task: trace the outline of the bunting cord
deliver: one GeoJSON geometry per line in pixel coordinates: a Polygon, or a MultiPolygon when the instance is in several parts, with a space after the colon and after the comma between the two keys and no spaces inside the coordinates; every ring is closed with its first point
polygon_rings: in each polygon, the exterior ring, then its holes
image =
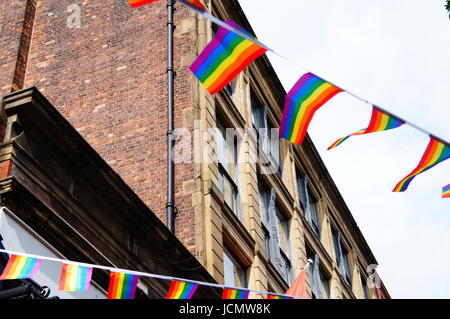
{"type": "Polygon", "coordinates": [[[105,266],[71,261],[62,259],[31,254],[22,253],[14,251],[4,249],[0,249],[0,253],[5,253],[11,255],[17,255],[22,256],[66,264],[76,265],[81,266],[105,270],[112,272],[116,272],[133,275],[137,275],[143,277],[147,277],[164,280],[173,281],[177,281],[190,283],[197,284],[203,286],[207,286],[215,288],[226,289],[234,289],[242,291],[246,291],[255,293],[260,294],[276,296],[294,299],[307,299],[305,298],[299,298],[299,297],[256,290],[244,288],[227,286],[218,284],[204,282],[181,278],[136,271],[105,266]]]}
{"type": "Polygon", "coordinates": [[[350,91],[346,90],[323,77],[311,71],[307,68],[280,54],[276,52],[256,39],[247,35],[239,30],[227,24],[221,20],[215,17],[206,11],[199,10],[193,6],[187,4],[183,1],[178,1],[192,10],[198,13],[202,16],[216,24],[227,29],[228,30],[236,33],[240,36],[260,46],[273,53],[284,60],[294,65],[303,69],[304,71],[312,73],[327,82],[346,93],[363,102],[372,106],[376,107],[383,112],[392,116],[404,122],[411,127],[424,134],[441,142],[446,145],[450,146],[450,142],[446,141],[445,139],[441,138],[427,130],[414,123],[394,114],[391,112],[369,101],[350,91]]]}

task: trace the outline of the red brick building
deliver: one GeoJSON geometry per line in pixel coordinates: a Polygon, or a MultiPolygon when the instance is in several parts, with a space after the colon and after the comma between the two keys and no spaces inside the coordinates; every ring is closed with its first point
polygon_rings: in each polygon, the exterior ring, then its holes
{"type": "MultiPolygon", "coordinates": [[[[62,114],[112,167],[153,211],[164,220],[166,199],[166,135],[167,131],[166,94],[166,2],[162,1],[137,9],[131,9],[126,1],[100,1],[15,0],[1,2],[0,7],[2,25],[1,40],[0,96],[16,90],[36,86],[62,114]],[[80,9],[80,29],[69,24],[77,12],[67,8],[75,3],[80,9]]],[[[181,58],[192,53],[193,36],[188,32],[181,34],[179,25],[176,34],[175,58],[177,74],[176,87],[176,126],[181,127],[182,112],[192,106],[191,87],[191,75],[188,69],[180,67],[181,58]]],[[[193,251],[193,229],[189,229],[187,221],[192,218],[190,198],[184,198],[181,190],[182,182],[194,175],[191,167],[177,164],[176,197],[180,212],[175,227],[177,235],[193,251]]],[[[192,16],[191,12],[177,5],[176,20],[178,24],[187,16],[192,16]]]]}

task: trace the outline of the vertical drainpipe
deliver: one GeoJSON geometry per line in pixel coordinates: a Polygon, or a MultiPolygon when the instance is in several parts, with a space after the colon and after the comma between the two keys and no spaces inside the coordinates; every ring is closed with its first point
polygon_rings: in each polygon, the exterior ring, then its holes
{"type": "Polygon", "coordinates": [[[174,50],[173,44],[174,40],[173,38],[175,27],[173,18],[175,9],[174,6],[176,0],[167,0],[167,14],[168,18],[167,23],[168,38],[167,49],[167,78],[168,82],[167,86],[168,92],[167,91],[168,101],[168,120],[167,143],[167,202],[166,206],[167,222],[167,228],[172,232],[174,232],[174,222],[176,211],[174,199],[174,170],[173,153],[174,137],[173,133],[174,129],[174,82],[175,74],[173,62],[174,50]]]}

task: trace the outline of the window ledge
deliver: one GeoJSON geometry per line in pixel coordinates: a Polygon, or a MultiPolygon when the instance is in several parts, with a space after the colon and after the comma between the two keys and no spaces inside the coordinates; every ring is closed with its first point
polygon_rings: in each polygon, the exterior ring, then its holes
{"type": "Polygon", "coordinates": [[[241,257],[243,262],[251,265],[253,260],[253,253],[255,249],[256,242],[241,221],[232,210],[225,202],[222,206],[223,226],[224,233],[226,233],[228,237],[232,242],[231,244],[235,246],[230,248],[235,248],[237,255],[242,253],[241,257]]]}
{"type": "Polygon", "coordinates": [[[279,291],[279,293],[284,293],[289,287],[288,283],[286,282],[282,276],[278,271],[274,265],[268,259],[267,254],[263,251],[261,249],[258,253],[258,257],[259,257],[266,268],[269,275],[269,279],[273,279],[273,281],[277,286],[279,288],[284,291],[279,291]]]}
{"type": "Polygon", "coordinates": [[[228,95],[222,91],[220,91],[216,96],[216,100],[219,102],[217,106],[220,110],[223,113],[227,115],[227,116],[235,126],[235,127],[240,128],[244,128],[246,122],[243,116],[240,111],[236,105],[228,95]]]}

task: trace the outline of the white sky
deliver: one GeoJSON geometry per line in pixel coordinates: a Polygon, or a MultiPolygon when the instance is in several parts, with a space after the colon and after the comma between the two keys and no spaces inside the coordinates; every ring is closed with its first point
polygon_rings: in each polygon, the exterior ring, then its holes
{"type": "MultiPolygon", "coordinates": [[[[239,0],[259,40],[300,66],[294,65],[272,54],[268,54],[287,92],[305,71],[301,66],[405,119],[414,123],[449,141],[450,133],[450,19],[444,8],[445,0],[321,0],[239,0]]],[[[416,167],[429,141],[427,136],[407,126],[395,130],[351,138],[333,151],[325,151],[336,139],[368,126],[371,112],[370,106],[344,93],[337,96],[318,111],[309,128],[309,133],[380,265],[378,271],[393,298],[450,298],[450,200],[441,200],[441,188],[450,183],[450,160],[417,177],[405,193],[392,193],[393,186],[416,167]]]]}

